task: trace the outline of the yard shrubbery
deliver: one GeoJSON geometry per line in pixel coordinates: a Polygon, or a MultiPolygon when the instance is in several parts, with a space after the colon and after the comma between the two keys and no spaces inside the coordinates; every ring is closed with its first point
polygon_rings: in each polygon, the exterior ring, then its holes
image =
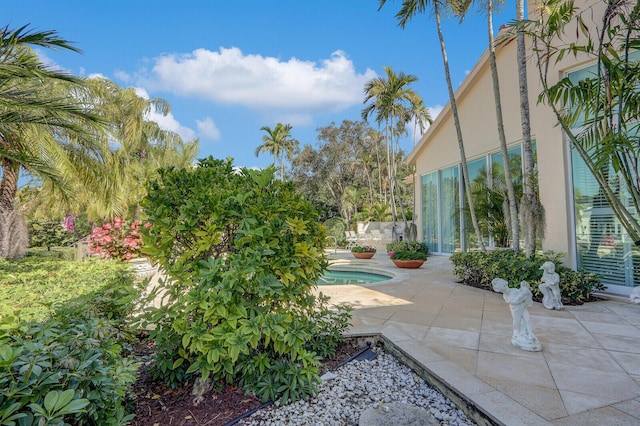
{"type": "MultiPolygon", "coordinates": [[[[85,262],[68,262],[29,258],[17,263],[0,262],[0,287],[22,289],[32,301],[26,312],[42,321],[22,322],[8,314],[7,294],[3,291],[2,316],[0,323],[0,424],[61,424],[110,425],[124,424],[133,417],[127,413],[128,390],[135,380],[138,367],[134,357],[130,357],[133,337],[127,322],[139,294],[133,284],[133,276],[123,265],[85,262]],[[48,307],[38,311],[34,295],[39,295],[48,307]]],[[[22,296],[14,293],[9,296],[15,302],[19,302],[22,296]]]]}
{"type": "Polygon", "coordinates": [[[291,184],[275,180],[273,168],[260,171],[234,168],[231,161],[216,160],[210,157],[189,170],[162,170],[158,181],[150,187],[143,205],[152,227],[145,231],[143,251],[157,261],[169,278],[157,288],[166,296],[164,306],[150,310],[148,320],[157,326],[150,333],[157,347],[156,374],[174,385],[191,374],[239,383],[265,400],[295,400],[315,393],[319,380],[318,369],[320,357],[330,356],[350,321],[347,308],[330,309],[327,298],[316,298],[312,291],[326,266],[323,250],[325,231],[313,206],[299,195],[291,184]]]}
{"type": "Polygon", "coordinates": [[[563,304],[580,304],[593,299],[591,292],[605,290],[596,274],[573,270],[561,264],[562,255],[558,253],[548,252],[529,258],[522,253],[517,253],[510,250],[498,250],[484,253],[478,251],[470,252],[459,252],[452,254],[450,259],[454,265],[454,274],[465,284],[491,290],[491,281],[495,278],[502,278],[507,280],[511,287],[518,287],[521,281],[527,281],[531,286],[535,301],[542,301],[542,295],[538,288],[542,274],[540,267],[545,261],[551,261],[555,263],[557,272],[560,277],[560,286],[563,304]]]}
{"type": "Polygon", "coordinates": [[[113,262],[106,262],[95,259],[86,261],[82,263],[47,257],[33,256],[28,256],[19,261],[12,262],[0,259],[0,313],[0,317],[13,316],[22,322],[32,320],[42,321],[53,312],[55,308],[74,298],[87,293],[91,293],[101,288],[107,288],[131,281],[132,273],[126,265],[113,262]]]}
{"type": "Polygon", "coordinates": [[[425,254],[425,260],[429,252],[428,246],[424,242],[412,241],[399,241],[386,244],[386,249],[388,253],[393,253],[402,251],[406,251],[419,252],[425,254]]]}

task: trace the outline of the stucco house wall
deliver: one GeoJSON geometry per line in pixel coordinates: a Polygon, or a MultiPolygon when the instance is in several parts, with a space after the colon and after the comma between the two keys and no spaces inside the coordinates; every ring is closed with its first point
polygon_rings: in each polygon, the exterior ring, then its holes
{"type": "MultiPolygon", "coordinates": [[[[546,236],[543,241],[543,249],[566,253],[566,264],[575,266],[574,234],[571,173],[568,144],[564,140],[563,134],[551,109],[545,105],[539,104],[537,98],[542,89],[537,67],[529,45],[527,68],[532,137],[536,143],[539,184],[541,201],[546,211],[546,236]]],[[[494,97],[488,52],[485,52],[471,72],[456,91],[456,99],[464,141],[466,157],[469,162],[500,149],[497,128],[494,97]]],[[[451,108],[448,103],[408,158],[408,162],[416,167],[417,182],[415,196],[419,230],[423,228],[420,176],[460,163],[460,156],[451,108]]],[[[512,145],[522,143],[522,133],[519,98],[516,41],[512,41],[498,47],[496,54],[500,83],[502,107],[507,144],[512,145]]],[[[552,71],[552,78],[556,80],[564,76],[566,72],[585,65],[585,58],[565,57],[552,71]]],[[[600,1],[577,1],[581,5],[596,5],[595,11],[602,10],[600,1]]],[[[535,13],[535,1],[529,1],[527,9],[535,13]]]]}

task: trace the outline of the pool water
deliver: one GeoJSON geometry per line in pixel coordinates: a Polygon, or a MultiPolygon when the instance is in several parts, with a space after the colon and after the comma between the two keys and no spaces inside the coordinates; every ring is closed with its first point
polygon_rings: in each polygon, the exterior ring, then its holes
{"type": "Polygon", "coordinates": [[[390,279],[391,277],[385,275],[367,272],[355,271],[333,270],[327,270],[318,281],[318,285],[334,285],[357,284],[367,284],[385,281],[390,279]]]}

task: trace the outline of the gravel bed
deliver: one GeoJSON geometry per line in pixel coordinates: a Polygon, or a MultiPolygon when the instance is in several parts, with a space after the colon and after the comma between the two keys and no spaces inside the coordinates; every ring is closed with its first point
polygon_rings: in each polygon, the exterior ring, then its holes
{"type": "Polygon", "coordinates": [[[425,408],[443,425],[459,426],[476,425],[447,398],[429,385],[409,368],[399,362],[391,355],[378,348],[373,348],[377,353],[376,359],[350,362],[331,373],[336,376],[324,381],[319,387],[319,392],[317,396],[308,401],[299,401],[279,407],[275,404],[259,411],[237,424],[247,426],[330,426],[357,425],[362,412],[368,408],[394,402],[408,404],[425,408]]]}

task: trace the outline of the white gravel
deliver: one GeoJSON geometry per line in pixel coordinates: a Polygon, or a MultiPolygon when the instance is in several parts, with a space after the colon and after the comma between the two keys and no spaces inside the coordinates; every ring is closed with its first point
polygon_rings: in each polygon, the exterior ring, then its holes
{"type": "Polygon", "coordinates": [[[359,416],[365,409],[392,402],[409,404],[425,408],[443,425],[459,426],[476,425],[447,398],[429,385],[409,368],[399,362],[392,356],[376,348],[372,348],[378,353],[375,360],[351,361],[332,373],[337,377],[325,381],[319,387],[319,392],[317,396],[308,401],[300,401],[280,407],[273,405],[257,412],[250,417],[241,421],[237,425],[270,426],[329,426],[358,425],[359,416]]]}

